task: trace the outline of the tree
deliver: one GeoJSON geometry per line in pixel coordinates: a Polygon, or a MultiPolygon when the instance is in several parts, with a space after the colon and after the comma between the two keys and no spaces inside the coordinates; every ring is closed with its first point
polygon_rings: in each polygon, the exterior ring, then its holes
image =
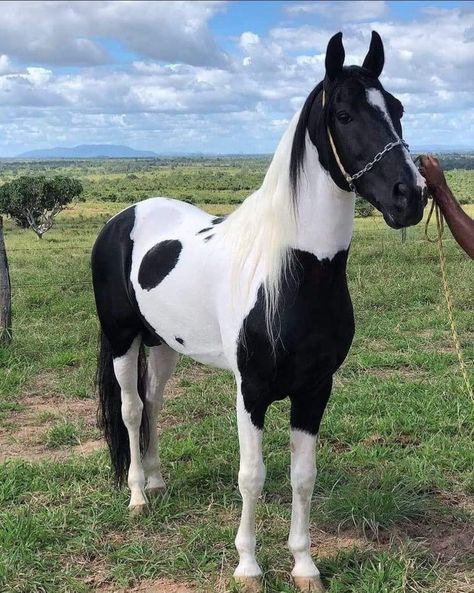
{"type": "Polygon", "coordinates": [[[52,228],[55,216],[73,200],[81,196],[83,189],[81,182],[76,179],[59,175],[49,179],[42,175],[38,176],[22,176],[0,187],[0,212],[8,215],[22,228],[31,228],[41,240],[44,233],[52,228]]]}

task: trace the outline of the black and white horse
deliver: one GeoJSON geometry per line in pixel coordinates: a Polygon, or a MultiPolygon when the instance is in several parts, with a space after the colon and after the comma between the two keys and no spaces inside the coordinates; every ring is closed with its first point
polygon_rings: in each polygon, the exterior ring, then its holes
{"type": "Polygon", "coordinates": [[[346,263],[352,235],[355,191],[374,205],[393,229],[419,223],[424,209],[423,182],[401,137],[402,104],[382,87],[379,78],[385,61],[380,36],[374,32],[362,67],[345,67],[341,32],[329,41],[325,61],[326,75],[308,97],[301,111],[294,116],[278,147],[260,188],[226,219],[214,217],[187,203],[161,197],[145,200],[117,214],[104,227],[95,243],[92,259],[93,283],[102,336],[98,373],[102,423],[119,483],[128,474],[131,512],[140,512],[147,504],[147,496],[165,488],[160,468],[156,426],[166,382],[173,373],[179,353],[198,361],[234,371],[237,387],[237,414],[240,449],[239,486],[244,506],[235,543],[241,559],[233,576],[247,587],[257,584],[261,571],[255,557],[255,506],[264,484],[265,468],[262,456],[262,434],[266,410],[275,399],[291,398],[291,482],[293,494],[289,547],[295,560],[292,576],[301,591],[323,591],[318,571],[310,555],[309,514],[315,475],[315,446],[320,422],[331,392],[333,375],[348,354],[354,331],[353,311],[346,278],[346,263]]]}

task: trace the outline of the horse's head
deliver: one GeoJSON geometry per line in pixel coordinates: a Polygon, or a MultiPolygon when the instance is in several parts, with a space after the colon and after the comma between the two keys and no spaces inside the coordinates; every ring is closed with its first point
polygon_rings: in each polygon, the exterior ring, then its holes
{"type": "Polygon", "coordinates": [[[384,51],[382,41],[378,33],[373,32],[369,51],[361,67],[353,66],[343,67],[345,54],[342,42],[342,32],[333,36],[328,44],[325,63],[326,75],[321,88],[316,87],[311,106],[304,105],[308,110],[306,126],[311,141],[317,146],[321,163],[341,189],[352,189],[375,206],[382,213],[387,224],[396,229],[415,224],[421,220],[426,200],[424,194],[424,181],[413,163],[402,137],[401,119],[403,114],[403,104],[383,88],[379,80],[384,64],[384,51]]]}

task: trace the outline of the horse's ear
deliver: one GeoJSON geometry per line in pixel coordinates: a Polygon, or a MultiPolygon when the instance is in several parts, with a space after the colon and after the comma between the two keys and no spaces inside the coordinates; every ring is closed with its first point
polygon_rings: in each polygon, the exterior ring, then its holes
{"type": "Polygon", "coordinates": [[[372,73],[375,78],[379,77],[383,69],[384,63],[384,49],[382,40],[379,34],[373,30],[369,50],[363,63],[363,67],[372,73]]]}
{"type": "Polygon", "coordinates": [[[327,48],[325,61],[326,73],[329,79],[330,80],[334,80],[338,74],[342,71],[345,57],[345,53],[342,41],[342,31],[336,34],[329,40],[327,48]]]}

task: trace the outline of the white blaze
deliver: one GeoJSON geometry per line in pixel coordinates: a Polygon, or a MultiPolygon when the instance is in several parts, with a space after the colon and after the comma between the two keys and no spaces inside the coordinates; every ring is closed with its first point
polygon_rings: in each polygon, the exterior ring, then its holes
{"type": "MultiPolygon", "coordinates": [[[[384,118],[388,124],[395,140],[401,139],[396,131],[392,120],[387,108],[385,100],[380,90],[375,88],[371,88],[366,91],[367,99],[370,105],[379,109],[382,113],[384,118]]],[[[408,164],[415,176],[416,182],[419,187],[425,187],[425,181],[414,164],[409,152],[404,145],[401,146],[408,164]]]]}

